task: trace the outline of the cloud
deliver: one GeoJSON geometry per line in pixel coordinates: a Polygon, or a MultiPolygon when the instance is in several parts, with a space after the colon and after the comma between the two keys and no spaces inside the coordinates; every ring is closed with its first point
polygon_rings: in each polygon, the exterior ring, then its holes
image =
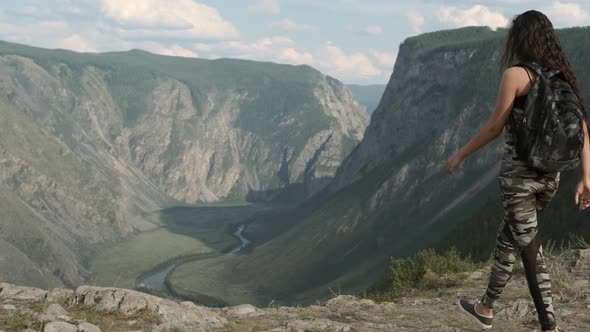
{"type": "Polygon", "coordinates": [[[194,52],[179,45],[176,44],[169,47],[164,47],[160,46],[150,50],[153,52],[159,54],[173,56],[188,57],[192,57],[196,58],[199,57],[198,53],[194,52]]]}
{"type": "Polygon", "coordinates": [[[0,20],[0,38],[8,41],[26,44],[30,44],[50,48],[55,48],[58,41],[74,33],[67,23],[60,21],[54,20],[23,23],[18,24],[4,20],[0,20]]]}
{"type": "MultiPolygon", "coordinates": [[[[377,1],[355,0],[344,0],[339,2],[338,6],[345,6],[350,8],[355,11],[377,16],[392,15],[398,14],[404,7],[403,3],[399,1],[377,1]]],[[[330,7],[334,7],[336,5],[329,1],[330,7]]]]}
{"type": "Polygon", "coordinates": [[[203,43],[196,43],[192,45],[192,48],[198,51],[202,51],[207,52],[211,51],[211,47],[209,44],[203,43]]]}
{"type": "MultiPolygon", "coordinates": [[[[261,60],[272,60],[276,55],[278,50],[282,48],[292,47],[295,43],[290,38],[282,36],[273,36],[259,39],[250,43],[238,40],[230,41],[226,41],[207,44],[208,50],[206,50],[210,53],[220,54],[225,57],[231,57],[244,59],[261,60]]],[[[197,49],[203,49],[205,48],[201,45],[196,44],[197,49]]]]}
{"type": "Polygon", "coordinates": [[[549,6],[544,8],[543,12],[547,14],[550,19],[557,26],[584,26],[589,24],[590,20],[590,12],[584,9],[580,4],[576,3],[568,2],[555,1],[549,6]]]}
{"type": "Polygon", "coordinates": [[[365,34],[374,36],[382,34],[384,30],[383,27],[379,26],[368,26],[361,30],[365,34]]]}
{"type": "Polygon", "coordinates": [[[437,16],[440,21],[453,27],[476,26],[488,26],[493,29],[500,27],[504,27],[508,25],[509,21],[506,17],[499,12],[493,11],[487,7],[482,5],[475,5],[466,9],[460,9],[456,7],[443,7],[438,11],[437,16]]]}
{"type": "Polygon", "coordinates": [[[224,57],[245,59],[261,61],[272,61],[280,63],[297,64],[312,63],[313,57],[309,52],[295,48],[295,42],[290,38],[283,36],[272,36],[259,39],[253,42],[247,42],[239,40],[229,41],[224,41],[206,44],[198,43],[193,45],[193,49],[207,53],[208,58],[217,58],[224,57]]]}
{"type": "Polygon", "coordinates": [[[257,0],[254,5],[249,6],[248,8],[249,12],[263,14],[272,15],[276,15],[280,13],[280,5],[277,0],[257,0]]]}
{"type": "Polygon", "coordinates": [[[56,41],[55,47],[60,48],[72,50],[79,52],[94,52],[98,51],[92,46],[88,42],[88,41],[77,34],[73,34],[73,35],[60,39],[56,41]]]}
{"type": "Polygon", "coordinates": [[[308,52],[304,51],[300,51],[291,47],[286,48],[282,48],[279,50],[276,58],[278,62],[292,64],[296,65],[305,64],[309,64],[313,63],[314,58],[312,54],[308,52]]]}
{"type": "Polygon", "coordinates": [[[350,81],[354,80],[363,81],[369,80],[383,75],[383,71],[374,64],[368,56],[360,52],[347,53],[342,49],[330,43],[328,43],[317,50],[315,60],[312,65],[330,75],[344,81],[350,81]]]}
{"type": "Polygon", "coordinates": [[[173,5],[164,0],[102,0],[104,16],[118,25],[118,29],[112,29],[124,38],[155,38],[153,37],[184,39],[228,39],[237,37],[239,34],[236,28],[229,22],[222,18],[217,9],[191,0],[176,0],[173,5]]]}
{"type": "Polygon", "coordinates": [[[326,74],[347,82],[365,82],[386,81],[390,74],[395,62],[396,54],[371,49],[369,54],[361,52],[347,52],[341,48],[329,42],[314,48],[299,48],[292,39],[282,36],[273,36],[259,39],[253,42],[235,41],[223,41],[206,44],[193,44],[195,50],[206,50],[206,58],[217,58],[224,57],[237,58],[261,61],[270,61],[294,65],[307,64],[326,74]]]}
{"type": "Polygon", "coordinates": [[[425,21],[425,17],[412,11],[408,13],[407,12],[406,16],[408,19],[412,28],[413,32],[418,33],[422,32],[422,29],[424,25],[425,21]]]}
{"type": "MultiPolygon", "coordinates": [[[[273,35],[262,38],[240,36],[239,32],[215,8],[201,4],[204,0],[179,0],[173,9],[165,5],[163,0],[131,0],[127,2],[81,0],[54,0],[47,2],[40,0],[29,0],[18,15],[10,10],[24,6],[0,7],[0,39],[49,48],[63,48],[81,52],[99,52],[127,50],[136,48],[159,54],[177,56],[210,58],[237,58],[299,65],[308,64],[324,73],[346,82],[363,83],[385,82],[389,76],[395,60],[395,54],[367,47],[359,50],[349,50],[342,44],[325,43],[315,44],[302,41],[298,42],[284,35],[273,35]],[[76,4],[70,8],[67,4],[76,4]]],[[[317,31],[320,38],[320,27],[285,19],[275,18],[275,23],[267,23],[279,29],[274,31],[317,31]]],[[[384,26],[375,24],[363,28],[366,34],[384,34],[384,26]]],[[[352,35],[361,31],[350,28],[347,34],[352,35]]]]}
{"type": "Polygon", "coordinates": [[[370,53],[372,56],[377,62],[380,67],[389,69],[393,68],[394,65],[396,61],[397,56],[397,52],[388,52],[380,51],[376,49],[370,49],[370,53]]]}
{"type": "Polygon", "coordinates": [[[300,24],[288,19],[285,19],[271,23],[271,26],[277,28],[287,31],[308,31],[315,30],[316,28],[310,25],[302,24],[300,24]]]}
{"type": "Polygon", "coordinates": [[[66,17],[73,18],[87,14],[90,9],[94,10],[96,13],[96,5],[91,2],[82,0],[77,1],[71,0],[56,0],[44,1],[36,0],[23,1],[21,0],[17,6],[13,7],[9,5],[11,1],[6,1],[8,6],[3,10],[9,15],[15,17],[19,17],[27,19],[48,20],[62,19],[66,17]]]}

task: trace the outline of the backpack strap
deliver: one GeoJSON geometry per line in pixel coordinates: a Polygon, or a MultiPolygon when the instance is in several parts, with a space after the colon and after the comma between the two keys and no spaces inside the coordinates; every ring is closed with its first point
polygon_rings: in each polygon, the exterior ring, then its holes
{"type": "Polygon", "coordinates": [[[556,69],[552,69],[546,72],[548,73],[545,74],[547,78],[550,78],[557,75],[561,73],[561,71],[556,69]]]}
{"type": "Polygon", "coordinates": [[[530,83],[533,84],[533,81],[531,76],[529,72],[526,68],[526,66],[520,65],[515,65],[516,67],[520,67],[524,69],[527,74],[527,75],[529,78],[530,83]]]}
{"type": "Polygon", "coordinates": [[[526,67],[531,69],[532,70],[538,74],[536,75],[542,75],[544,78],[549,79],[557,75],[562,73],[560,70],[556,69],[543,68],[541,65],[536,62],[523,62],[516,65],[517,66],[526,67]]]}
{"type": "Polygon", "coordinates": [[[516,66],[529,68],[530,69],[534,71],[538,76],[540,76],[544,75],[543,69],[538,63],[534,62],[523,62],[516,65],[516,66]]]}

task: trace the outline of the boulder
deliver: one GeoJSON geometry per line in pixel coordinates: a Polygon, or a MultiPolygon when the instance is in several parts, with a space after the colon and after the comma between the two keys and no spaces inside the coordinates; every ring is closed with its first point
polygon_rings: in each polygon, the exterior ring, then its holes
{"type": "Polygon", "coordinates": [[[5,283],[0,283],[0,299],[4,300],[25,301],[41,301],[45,299],[47,291],[42,289],[30,287],[23,287],[5,283]]]}
{"type": "Polygon", "coordinates": [[[468,275],[468,279],[471,280],[480,280],[484,278],[485,276],[485,271],[481,270],[477,270],[468,275]]]}
{"type": "Polygon", "coordinates": [[[16,306],[15,306],[12,304],[3,304],[1,305],[0,306],[0,310],[11,311],[12,311],[16,310],[16,306]]]}
{"type": "Polygon", "coordinates": [[[83,322],[78,325],[78,332],[101,332],[100,328],[95,325],[92,324],[87,322],[83,322]]]}
{"type": "Polygon", "coordinates": [[[534,304],[530,301],[520,299],[515,302],[499,311],[497,315],[503,317],[510,319],[516,318],[520,318],[524,317],[528,315],[532,315],[535,311],[534,304]]]}
{"type": "Polygon", "coordinates": [[[230,316],[231,317],[237,317],[249,315],[255,313],[257,310],[257,308],[249,304],[242,304],[244,305],[240,305],[228,308],[224,311],[226,315],[230,316]]]}
{"type": "Polygon", "coordinates": [[[579,251],[579,255],[581,259],[589,260],[590,258],[590,249],[582,249],[579,251]]]}
{"type": "Polygon", "coordinates": [[[358,300],[355,296],[347,295],[341,295],[327,301],[326,306],[327,307],[344,307],[356,304],[358,300]]]}
{"type": "Polygon", "coordinates": [[[74,291],[70,289],[56,288],[49,291],[46,296],[46,300],[50,302],[60,302],[64,300],[67,300],[74,292],[74,291]]]}
{"type": "Polygon", "coordinates": [[[46,324],[44,328],[43,332],[78,332],[78,328],[74,325],[64,322],[51,322],[47,324],[46,324]]]}
{"type": "Polygon", "coordinates": [[[46,321],[69,321],[72,319],[68,315],[67,311],[60,305],[56,303],[53,303],[48,306],[43,313],[41,317],[41,320],[46,321]]]}
{"type": "Polygon", "coordinates": [[[168,327],[184,328],[193,331],[204,331],[223,327],[227,324],[227,320],[211,310],[201,306],[182,304],[169,300],[136,291],[124,289],[87,286],[79,286],[69,300],[69,305],[81,305],[95,308],[104,311],[116,311],[128,316],[142,312],[147,312],[158,316],[161,322],[161,328],[168,327]]]}

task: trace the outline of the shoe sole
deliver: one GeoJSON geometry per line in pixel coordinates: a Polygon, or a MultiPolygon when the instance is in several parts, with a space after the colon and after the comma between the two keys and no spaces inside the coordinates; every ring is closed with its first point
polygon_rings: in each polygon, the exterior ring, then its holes
{"type": "Polygon", "coordinates": [[[467,315],[470,318],[484,330],[490,330],[492,327],[492,325],[487,325],[482,323],[479,319],[469,312],[463,308],[460,302],[460,300],[458,300],[457,303],[456,303],[460,311],[467,315]]]}

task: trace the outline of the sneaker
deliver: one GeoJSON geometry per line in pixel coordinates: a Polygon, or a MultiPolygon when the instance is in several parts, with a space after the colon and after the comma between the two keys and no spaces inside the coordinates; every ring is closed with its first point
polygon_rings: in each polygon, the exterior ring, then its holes
{"type": "Polygon", "coordinates": [[[480,326],[483,330],[488,330],[492,328],[492,322],[493,316],[486,316],[479,314],[476,310],[476,306],[478,302],[473,303],[463,299],[461,299],[456,303],[460,311],[464,313],[480,326]]]}

